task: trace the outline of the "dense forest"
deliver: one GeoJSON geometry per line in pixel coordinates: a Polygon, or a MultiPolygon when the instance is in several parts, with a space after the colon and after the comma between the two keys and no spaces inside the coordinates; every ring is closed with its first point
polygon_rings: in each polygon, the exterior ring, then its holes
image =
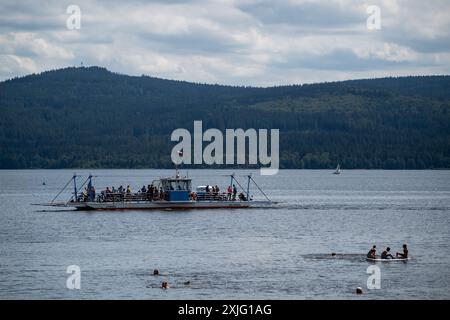
{"type": "Polygon", "coordinates": [[[409,169],[450,168],[450,76],[431,76],[373,79],[262,88],[210,85],[160,79],[147,76],[136,77],[113,73],[101,67],[81,67],[55,70],[0,82],[0,168],[171,168],[170,151],[176,143],[170,141],[170,133],[177,128],[193,129],[193,120],[202,120],[204,128],[244,128],[280,128],[280,168],[334,168],[338,162],[345,169],[358,168],[409,169]]]}

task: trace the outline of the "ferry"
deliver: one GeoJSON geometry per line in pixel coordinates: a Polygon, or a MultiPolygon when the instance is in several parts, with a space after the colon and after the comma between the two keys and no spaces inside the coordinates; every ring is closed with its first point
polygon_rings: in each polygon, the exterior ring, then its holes
{"type": "Polygon", "coordinates": [[[78,210],[125,210],[130,209],[149,210],[154,209],[171,210],[194,209],[226,209],[258,207],[267,207],[275,204],[256,183],[250,174],[246,176],[247,180],[247,187],[245,188],[241,185],[234,174],[229,175],[230,179],[230,187],[235,189],[230,193],[228,189],[224,191],[219,190],[212,186],[198,186],[194,192],[192,189],[192,179],[186,176],[181,176],[177,169],[175,176],[162,178],[152,181],[148,188],[135,193],[121,188],[118,190],[112,190],[108,188],[96,194],[93,184],[93,176],[90,174],[80,187],[77,189],[77,177],[76,173],[61,190],[51,202],[37,205],[55,207],[67,207],[74,208],[78,210]],[[67,201],[55,201],[59,196],[71,183],[73,184],[73,196],[67,201]],[[254,200],[250,193],[250,185],[254,184],[264,197],[264,200],[254,200]],[[84,192],[78,192],[86,185],[84,192]],[[241,191],[237,193],[237,185],[241,191]]]}

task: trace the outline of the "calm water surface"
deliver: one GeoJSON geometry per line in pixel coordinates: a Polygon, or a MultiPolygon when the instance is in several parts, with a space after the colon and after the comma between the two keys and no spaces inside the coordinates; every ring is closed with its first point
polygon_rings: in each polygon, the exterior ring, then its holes
{"type": "MultiPolygon", "coordinates": [[[[254,170],[254,178],[272,199],[281,203],[275,208],[261,209],[182,211],[123,211],[81,212],[65,210],[46,211],[30,204],[50,201],[73,174],[72,170],[7,171],[0,171],[0,298],[51,299],[239,299],[243,298],[298,299],[450,299],[450,171],[380,171],[348,170],[337,176],[326,170],[283,170],[276,176],[260,176],[254,170]],[[364,255],[374,243],[379,249],[390,245],[394,252],[405,242],[409,244],[412,260],[407,263],[381,263],[381,290],[367,290],[367,266],[364,255]],[[81,267],[81,290],[66,289],[66,267],[75,264],[81,267]],[[358,297],[352,293],[357,286],[362,286],[367,294],[358,297]],[[158,285],[166,279],[172,287],[168,290],[161,290],[158,285]],[[150,275],[156,267],[164,274],[158,277],[150,275]],[[336,258],[331,257],[330,252],[338,253],[336,258]],[[185,286],[184,281],[191,281],[191,286],[185,286]]],[[[159,177],[174,174],[169,170],[96,170],[96,189],[129,184],[135,189],[159,177]]],[[[217,184],[223,189],[227,186],[229,170],[189,170],[194,185],[217,184]]],[[[90,171],[78,170],[78,174],[87,175],[90,171]]],[[[249,171],[235,171],[243,176],[249,171]]]]}

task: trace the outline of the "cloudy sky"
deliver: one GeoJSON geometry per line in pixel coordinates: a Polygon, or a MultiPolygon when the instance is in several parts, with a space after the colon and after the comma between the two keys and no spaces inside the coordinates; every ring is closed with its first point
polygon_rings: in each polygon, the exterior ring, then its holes
{"type": "Polygon", "coordinates": [[[83,64],[103,66],[113,71],[133,75],[147,74],[158,77],[208,83],[263,86],[330,81],[348,79],[404,75],[450,74],[450,0],[444,0],[284,0],[255,0],[129,1],[92,1],[72,0],[40,1],[0,0],[0,80],[46,70],[83,64]],[[380,7],[381,30],[370,30],[367,26],[367,8],[370,4],[380,7]],[[77,5],[81,11],[81,29],[67,29],[67,19],[71,16],[66,12],[69,5],[77,5]]]}

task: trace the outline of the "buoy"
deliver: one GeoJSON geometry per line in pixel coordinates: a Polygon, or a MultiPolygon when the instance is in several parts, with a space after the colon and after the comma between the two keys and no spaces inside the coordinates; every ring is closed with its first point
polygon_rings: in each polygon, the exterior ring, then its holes
{"type": "Polygon", "coordinates": [[[153,275],[159,275],[159,270],[158,269],[154,269],[153,271],[153,275]]]}
{"type": "Polygon", "coordinates": [[[356,290],[356,294],[363,294],[363,291],[361,287],[357,287],[356,290]]]}

